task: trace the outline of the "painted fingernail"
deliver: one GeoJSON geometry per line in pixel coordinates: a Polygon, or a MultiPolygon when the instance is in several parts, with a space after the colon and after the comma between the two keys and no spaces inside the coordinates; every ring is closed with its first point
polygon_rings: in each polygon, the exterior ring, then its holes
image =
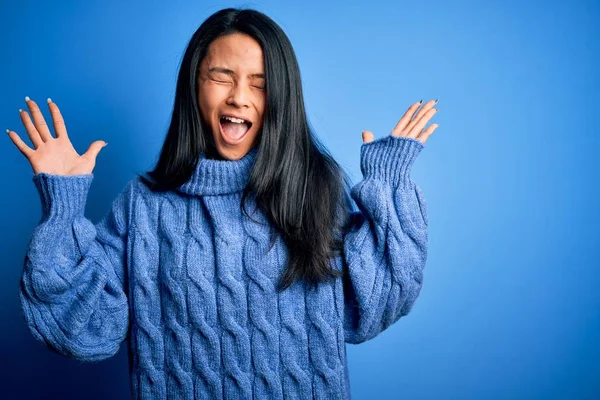
{"type": "Polygon", "coordinates": [[[48,104],[52,102],[51,98],[47,98],[47,102],[48,104]]]}
{"type": "Polygon", "coordinates": [[[422,98],[419,103],[420,104],[422,104],[423,100],[422,98]]]}
{"type": "Polygon", "coordinates": [[[434,105],[437,104],[437,103],[439,100],[440,99],[436,99],[434,103],[434,105]]]}
{"type": "Polygon", "coordinates": [[[20,113],[24,110],[21,109],[19,109],[19,113],[20,113]]]}
{"type": "Polygon", "coordinates": [[[25,100],[26,102],[30,100],[31,99],[27,96],[26,95],[25,100]]]}
{"type": "Polygon", "coordinates": [[[9,129],[6,129],[6,133],[9,134],[10,133],[9,129]]]}

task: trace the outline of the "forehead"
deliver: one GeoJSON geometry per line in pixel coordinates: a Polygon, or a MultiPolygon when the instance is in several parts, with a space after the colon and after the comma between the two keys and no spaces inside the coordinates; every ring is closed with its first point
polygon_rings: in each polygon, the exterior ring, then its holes
{"type": "Polygon", "coordinates": [[[222,36],[214,40],[210,45],[203,63],[209,68],[217,66],[234,70],[245,70],[243,71],[254,70],[253,72],[262,72],[263,66],[263,53],[259,43],[248,35],[236,33],[222,36]]]}

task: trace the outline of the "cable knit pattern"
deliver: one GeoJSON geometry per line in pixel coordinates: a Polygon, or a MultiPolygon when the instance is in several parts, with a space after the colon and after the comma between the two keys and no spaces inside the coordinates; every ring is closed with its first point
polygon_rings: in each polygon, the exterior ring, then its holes
{"type": "Polygon", "coordinates": [[[73,359],[94,362],[114,356],[124,341],[130,356],[131,390],[133,399],[350,399],[350,390],[345,343],[360,343],[373,338],[410,311],[421,289],[427,253],[427,211],[422,192],[410,179],[410,168],[424,145],[417,139],[389,136],[361,146],[362,179],[350,192],[358,207],[344,236],[344,252],[331,260],[333,267],[346,273],[341,278],[314,288],[298,282],[279,295],[275,288],[288,263],[288,249],[280,236],[271,248],[270,235],[275,231],[250,195],[245,206],[252,218],[243,215],[239,203],[257,154],[256,147],[239,160],[213,160],[200,156],[192,178],[176,190],[165,193],[153,193],[136,178],[129,182],[116,198],[105,216],[95,225],[83,216],[93,175],[60,176],[43,173],[32,176],[42,202],[42,217],[30,238],[21,281],[20,300],[26,324],[35,338],[51,349],[73,359]]]}

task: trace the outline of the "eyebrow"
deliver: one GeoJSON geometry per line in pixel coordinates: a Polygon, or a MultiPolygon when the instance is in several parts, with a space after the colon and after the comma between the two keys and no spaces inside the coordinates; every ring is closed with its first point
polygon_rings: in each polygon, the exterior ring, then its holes
{"type": "MultiPolygon", "coordinates": [[[[220,67],[213,67],[208,70],[209,73],[215,72],[222,73],[232,76],[230,75],[235,75],[234,71],[231,70],[226,68],[220,67]]],[[[251,78],[260,78],[265,79],[265,75],[262,73],[257,73],[253,74],[249,74],[248,77],[251,78]]]]}

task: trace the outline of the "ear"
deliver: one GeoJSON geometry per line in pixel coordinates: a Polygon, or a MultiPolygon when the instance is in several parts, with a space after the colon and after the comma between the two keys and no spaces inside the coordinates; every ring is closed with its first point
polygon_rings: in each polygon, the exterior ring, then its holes
{"type": "Polygon", "coordinates": [[[363,131],[362,133],[363,143],[368,143],[373,141],[374,140],[374,136],[372,132],[368,131],[363,131]]]}

